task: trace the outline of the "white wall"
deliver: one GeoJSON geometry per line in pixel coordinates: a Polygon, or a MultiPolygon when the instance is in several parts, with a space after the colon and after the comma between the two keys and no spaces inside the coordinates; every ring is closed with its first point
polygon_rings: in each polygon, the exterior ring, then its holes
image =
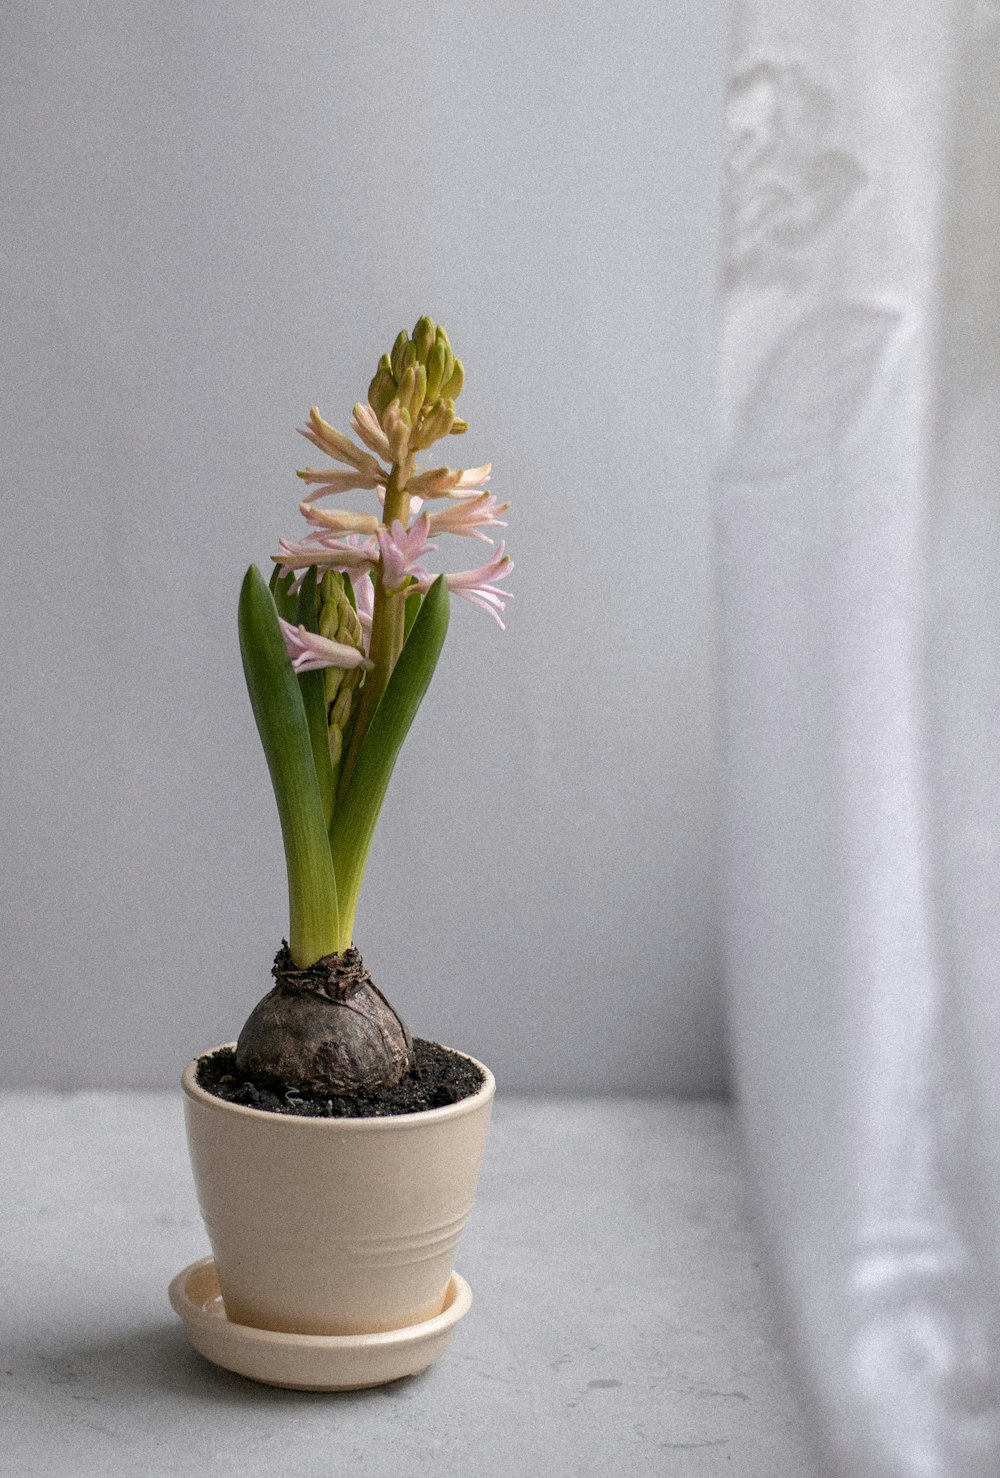
{"type": "Polygon", "coordinates": [[[25,0],[5,8],[0,52],[7,179],[2,245],[4,527],[2,775],[5,1012],[0,1071],[7,1083],[169,1084],[192,1053],[232,1036],[269,982],[270,959],[285,927],[285,884],[277,820],[240,673],[234,610],[242,570],[298,529],[296,469],[310,454],[293,430],[313,401],[342,425],[396,331],[426,311],[444,322],[467,368],[465,461],[494,461],[494,491],[515,501],[507,536],[516,567],[507,633],[459,602],[438,675],[394,778],[370,867],[357,935],[368,964],[415,1031],[483,1055],[509,1088],[704,1090],[725,1081],[713,898],[712,578],[706,489],[710,329],[726,17],[724,4],[483,3],[143,4],[25,0]]]}

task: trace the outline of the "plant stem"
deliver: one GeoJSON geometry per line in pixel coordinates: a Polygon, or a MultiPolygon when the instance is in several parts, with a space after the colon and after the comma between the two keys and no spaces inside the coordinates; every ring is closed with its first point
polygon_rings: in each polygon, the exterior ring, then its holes
{"type": "Polygon", "coordinates": [[[371,841],[396,759],[430,682],[447,630],[449,615],[449,593],[445,577],[439,575],[424,598],[398,662],[377,709],[356,766],[353,783],[335,812],[330,831],[330,851],[338,884],[340,934],[337,949],[343,952],[352,942],[355,913],[371,841]]]}
{"type": "MultiPolygon", "coordinates": [[[[349,747],[343,762],[338,783],[338,797],[344,796],[364,738],[402,648],[404,631],[405,599],[386,591],[380,570],[374,585],[371,637],[368,655],[374,666],[366,675],[361,689],[349,747]]],[[[408,524],[409,498],[406,488],[413,466],[413,456],[409,456],[401,463],[393,463],[385,495],[383,522],[388,529],[395,520],[408,524]]]]}

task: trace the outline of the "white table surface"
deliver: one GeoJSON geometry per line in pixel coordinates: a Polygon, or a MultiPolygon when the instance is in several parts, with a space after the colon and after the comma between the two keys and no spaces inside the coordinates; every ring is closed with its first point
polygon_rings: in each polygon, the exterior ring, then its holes
{"type": "Polygon", "coordinates": [[[182,1266],[209,1252],[187,1165],[179,1094],[22,1092],[0,1095],[0,1416],[0,1470],[12,1478],[224,1478],[415,1478],[419,1475],[497,1478],[674,1478],[817,1478],[768,1309],[754,1238],[748,1226],[731,1108],[717,1101],[498,1099],[476,1208],[456,1264],[473,1286],[474,1305],[442,1361],[424,1374],[382,1389],[329,1396],[264,1388],[211,1366],[191,1350],[167,1300],[167,1282],[182,1266]]]}

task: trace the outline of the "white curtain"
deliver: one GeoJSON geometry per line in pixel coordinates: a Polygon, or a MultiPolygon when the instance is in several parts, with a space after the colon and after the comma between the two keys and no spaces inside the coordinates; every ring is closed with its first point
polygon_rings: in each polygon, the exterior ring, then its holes
{"type": "Polygon", "coordinates": [[[733,1051],[748,1146],[777,1290],[825,1461],[835,1474],[949,1478],[1000,1474],[1000,306],[1000,3],[987,0],[738,0],[730,87],[727,262],[720,307],[722,444],[718,485],[723,680],[725,901],[733,1051]]]}

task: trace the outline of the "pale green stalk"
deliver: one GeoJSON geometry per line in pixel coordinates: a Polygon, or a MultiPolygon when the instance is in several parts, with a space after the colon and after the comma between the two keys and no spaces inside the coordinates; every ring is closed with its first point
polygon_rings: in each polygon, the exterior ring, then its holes
{"type": "MultiPolygon", "coordinates": [[[[403,646],[405,613],[405,597],[386,592],[380,569],[374,583],[372,626],[368,655],[374,666],[366,675],[360,694],[350,745],[342,764],[338,785],[338,795],[344,795],[350,782],[361,746],[403,646]]],[[[406,486],[412,471],[413,458],[409,456],[401,463],[393,463],[386,490],[383,521],[388,529],[395,520],[408,524],[409,502],[406,486]]]]}
{"type": "Polygon", "coordinates": [[[445,576],[439,576],[428,591],[361,745],[350,786],[338,801],[330,831],[330,848],[339,891],[340,921],[339,950],[352,944],[354,919],[363,875],[378,816],[397,756],[431,680],[447,631],[449,615],[449,594],[445,576]]]}

